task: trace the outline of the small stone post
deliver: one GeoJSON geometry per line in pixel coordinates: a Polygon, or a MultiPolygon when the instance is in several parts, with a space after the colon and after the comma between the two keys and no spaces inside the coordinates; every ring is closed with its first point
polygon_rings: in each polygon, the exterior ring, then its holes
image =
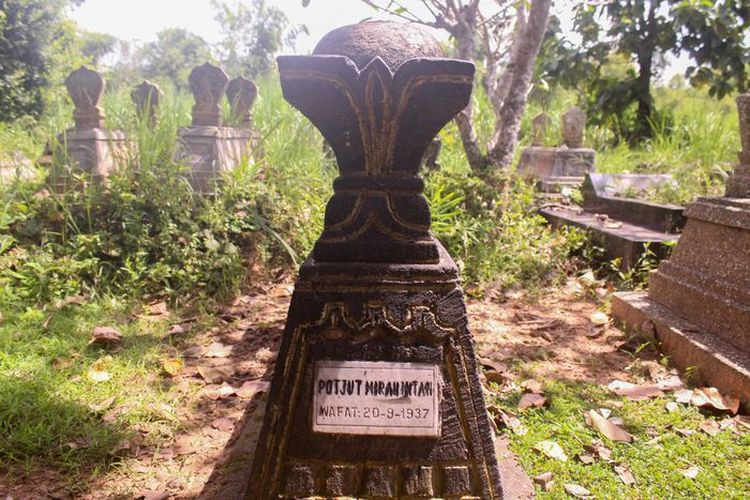
{"type": "Polygon", "coordinates": [[[727,181],[726,196],[734,198],[750,198],[750,92],[737,97],[737,103],[742,150],[739,154],[740,163],[735,168],[733,173],[727,181]]]}
{"type": "Polygon", "coordinates": [[[583,148],[583,139],[586,122],[586,114],[582,109],[576,106],[569,109],[562,117],[562,128],[563,142],[568,148],[572,149],[583,148]]]}
{"type": "Polygon", "coordinates": [[[57,190],[65,189],[68,173],[64,166],[73,167],[92,175],[95,180],[103,180],[116,166],[116,160],[124,155],[125,143],[125,134],[119,131],[109,131],[104,127],[105,116],[100,106],[100,102],[106,87],[106,82],[98,72],[82,67],[70,73],[65,82],[66,87],[75,107],[74,116],[75,126],[58,136],[56,145],[52,149],[52,161],[51,182],[57,190]]]}
{"type": "Polygon", "coordinates": [[[189,77],[190,88],[195,101],[192,111],[192,125],[180,130],[177,158],[185,162],[190,166],[189,181],[196,191],[206,194],[213,194],[221,173],[232,169],[249,156],[250,144],[253,135],[249,129],[223,126],[221,103],[225,93],[231,90],[235,102],[232,108],[232,113],[249,122],[250,116],[249,110],[252,105],[254,84],[244,79],[236,79],[231,89],[228,88],[229,78],[222,69],[208,62],[193,69],[189,77]]]}
{"type": "Polygon", "coordinates": [[[158,86],[146,80],[145,80],[135,87],[131,93],[131,98],[135,105],[138,118],[147,120],[150,125],[155,125],[157,122],[157,111],[163,94],[158,86]]]}
{"type": "Polygon", "coordinates": [[[257,87],[253,82],[241,76],[229,81],[226,91],[231,110],[232,124],[235,126],[250,127],[252,121],[250,111],[257,97],[257,87]]]}
{"type": "Polygon", "coordinates": [[[532,147],[543,147],[547,130],[551,124],[551,117],[546,113],[542,112],[535,117],[532,122],[532,147]]]}

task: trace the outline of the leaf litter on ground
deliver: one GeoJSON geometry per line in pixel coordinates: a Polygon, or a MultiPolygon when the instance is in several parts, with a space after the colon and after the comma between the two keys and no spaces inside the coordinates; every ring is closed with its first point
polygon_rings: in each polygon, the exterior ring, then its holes
{"type": "Polygon", "coordinates": [[[568,461],[568,457],[562,448],[557,442],[549,440],[545,440],[537,443],[533,448],[550,458],[562,461],[568,461]]]}
{"type": "Polygon", "coordinates": [[[612,441],[625,442],[631,442],[634,440],[634,436],[606,418],[597,410],[590,410],[586,414],[589,425],[593,427],[601,434],[612,441]]]}

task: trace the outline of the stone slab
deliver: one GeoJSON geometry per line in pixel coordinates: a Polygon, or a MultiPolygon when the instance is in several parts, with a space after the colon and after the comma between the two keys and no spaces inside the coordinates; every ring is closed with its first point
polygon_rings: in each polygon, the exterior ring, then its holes
{"type": "Polygon", "coordinates": [[[698,367],[700,376],[707,385],[717,387],[722,393],[738,397],[747,405],[750,400],[750,354],[742,351],[702,329],[693,323],[675,314],[669,309],[652,300],[646,292],[625,292],[614,294],[612,302],[612,317],[628,331],[635,332],[653,331],[658,342],[658,346],[678,368],[685,370],[698,367]]]}
{"type": "Polygon", "coordinates": [[[579,210],[554,207],[542,208],[539,212],[555,229],[564,226],[573,226],[589,231],[595,241],[605,249],[605,258],[621,257],[621,269],[628,269],[635,265],[647,246],[659,257],[663,258],[668,254],[672,244],[681,237],[677,234],[657,231],[627,222],[600,218],[597,214],[584,212],[579,210]]]}

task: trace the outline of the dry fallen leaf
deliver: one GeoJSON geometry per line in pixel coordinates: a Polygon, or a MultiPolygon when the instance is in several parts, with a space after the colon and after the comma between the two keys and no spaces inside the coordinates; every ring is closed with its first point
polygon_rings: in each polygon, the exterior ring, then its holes
{"type": "Polygon", "coordinates": [[[697,407],[711,407],[717,410],[723,411],[727,411],[734,415],[739,411],[740,399],[727,396],[723,396],[716,388],[712,387],[707,388],[699,388],[694,390],[690,403],[697,407]]]}
{"type": "Polygon", "coordinates": [[[57,358],[53,359],[52,364],[53,368],[60,370],[70,367],[72,364],[72,360],[69,358],[61,357],[63,358],[57,358]]]}
{"type": "Polygon", "coordinates": [[[609,321],[607,314],[601,311],[594,311],[590,316],[590,321],[595,325],[599,325],[601,326],[608,325],[609,321]]]}
{"type": "Polygon", "coordinates": [[[693,395],[693,390],[689,389],[683,389],[674,392],[676,402],[681,403],[690,403],[693,395]]]}
{"type": "Polygon", "coordinates": [[[634,438],[633,436],[618,426],[608,420],[595,410],[588,411],[588,415],[592,426],[600,432],[604,436],[613,441],[626,442],[632,442],[634,438]]]}
{"type": "Polygon", "coordinates": [[[611,459],[612,451],[600,440],[596,439],[598,440],[593,441],[591,445],[584,446],[584,449],[595,456],[610,463],[611,459]]]}
{"type": "Polygon", "coordinates": [[[501,385],[506,381],[506,377],[503,373],[493,370],[489,370],[484,373],[487,382],[492,382],[501,385]]]}
{"type": "Polygon", "coordinates": [[[526,391],[532,393],[543,394],[543,388],[541,382],[532,379],[528,379],[521,382],[520,387],[526,391]]]}
{"type": "Polygon", "coordinates": [[[190,436],[184,436],[177,439],[174,446],[174,451],[177,456],[184,455],[195,453],[193,442],[193,438],[190,436]]]}
{"type": "Polygon", "coordinates": [[[178,358],[168,358],[164,359],[162,364],[164,371],[172,377],[176,376],[182,372],[184,368],[184,364],[182,360],[178,358]]]}
{"type": "Polygon", "coordinates": [[[680,469],[680,473],[684,475],[686,477],[691,479],[695,479],[700,471],[701,471],[700,467],[695,466],[691,466],[691,467],[681,470],[680,469]]]}
{"type": "Polygon", "coordinates": [[[163,315],[168,312],[166,303],[162,301],[162,302],[153,303],[148,305],[148,310],[151,315],[163,315]]]}
{"type": "Polygon", "coordinates": [[[234,367],[229,364],[216,366],[198,366],[198,372],[203,379],[210,383],[218,383],[227,379],[233,376],[235,371],[234,367]]]}
{"type": "Polygon", "coordinates": [[[554,483],[554,476],[552,472],[545,472],[534,477],[534,482],[540,485],[543,491],[549,491],[554,483]]]}
{"type": "Polygon", "coordinates": [[[614,380],[607,386],[611,391],[616,394],[627,398],[631,400],[636,401],[656,397],[663,395],[663,391],[656,385],[652,384],[637,385],[632,383],[620,380],[614,380]]]}
{"type": "Polygon", "coordinates": [[[678,410],[679,406],[676,402],[671,401],[667,403],[666,403],[665,407],[668,412],[672,413],[678,410]]]}
{"type": "Polygon", "coordinates": [[[230,432],[234,427],[234,420],[225,417],[214,420],[211,424],[213,428],[223,432],[230,432]]]}
{"type": "Polygon", "coordinates": [[[636,480],[633,474],[629,468],[626,465],[620,464],[613,467],[616,473],[622,482],[626,485],[632,485],[636,484],[636,480]]]}
{"type": "Polygon", "coordinates": [[[532,407],[540,407],[544,406],[546,402],[546,398],[540,394],[532,393],[526,393],[520,398],[518,405],[518,409],[522,411],[532,407]]]}
{"type": "Polygon", "coordinates": [[[89,345],[102,346],[108,348],[112,348],[117,346],[122,343],[122,334],[117,330],[111,327],[101,326],[96,326],[93,330],[89,345]]]}
{"type": "Polygon", "coordinates": [[[249,399],[253,397],[256,393],[266,392],[271,384],[267,381],[261,380],[256,380],[254,381],[247,381],[242,384],[236,391],[237,396],[243,399],[249,399]]]}
{"type": "Polygon", "coordinates": [[[178,335],[186,333],[188,331],[188,327],[186,325],[180,324],[175,324],[170,327],[168,331],[168,335],[178,335]]]}
{"type": "Polygon", "coordinates": [[[585,453],[583,454],[579,454],[577,457],[581,462],[587,465],[591,465],[591,464],[595,463],[596,459],[591,455],[585,453]]]}
{"type": "Polygon", "coordinates": [[[667,378],[663,379],[657,381],[655,385],[660,389],[664,391],[674,391],[681,390],[685,387],[682,381],[678,376],[674,375],[667,378]]]}
{"type": "Polygon", "coordinates": [[[489,369],[491,369],[501,373],[508,371],[508,367],[503,363],[497,362],[491,359],[484,357],[479,357],[478,360],[481,365],[489,369]]]}
{"type": "Polygon", "coordinates": [[[97,359],[90,367],[87,374],[88,378],[95,383],[107,381],[111,379],[111,374],[106,370],[111,364],[114,359],[110,356],[104,356],[104,357],[97,359]]]}
{"type": "Polygon", "coordinates": [[[673,427],[674,431],[678,434],[684,437],[688,437],[696,433],[695,432],[694,430],[681,428],[673,427]]]}
{"type": "Polygon", "coordinates": [[[712,437],[718,435],[721,431],[719,423],[714,420],[705,420],[699,425],[699,429],[707,434],[712,437]]]}
{"type": "Polygon", "coordinates": [[[94,412],[100,412],[109,409],[115,401],[116,397],[112,397],[108,398],[101,402],[97,404],[92,404],[88,407],[94,412]]]}
{"type": "Polygon", "coordinates": [[[569,494],[577,498],[583,499],[587,499],[594,498],[594,495],[590,491],[583,487],[579,485],[570,483],[566,483],[564,486],[565,491],[569,494]]]}
{"type": "Polygon", "coordinates": [[[194,346],[187,349],[182,352],[182,356],[185,358],[198,358],[202,357],[206,350],[204,346],[194,346]]]}
{"type": "Polygon", "coordinates": [[[144,490],[136,495],[135,500],[167,500],[170,498],[170,494],[162,491],[158,491],[144,490]]]}
{"type": "Polygon", "coordinates": [[[533,447],[548,457],[563,461],[568,461],[568,458],[561,446],[555,441],[545,440],[546,441],[541,441],[533,447]]]}
{"type": "Polygon", "coordinates": [[[209,345],[205,352],[205,357],[210,357],[217,358],[226,357],[230,355],[233,347],[230,345],[226,345],[219,342],[215,342],[209,345]]]}

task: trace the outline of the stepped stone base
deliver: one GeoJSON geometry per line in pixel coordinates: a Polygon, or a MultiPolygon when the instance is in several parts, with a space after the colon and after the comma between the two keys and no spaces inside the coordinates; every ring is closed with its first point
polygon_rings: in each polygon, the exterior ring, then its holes
{"type": "Polygon", "coordinates": [[[717,387],[723,393],[738,397],[746,404],[750,403],[750,354],[735,347],[723,340],[702,330],[693,323],[682,318],[667,308],[650,299],[646,292],[615,293],[612,303],[612,314],[628,331],[644,333],[655,336],[661,350],[666,353],[673,364],[683,370],[696,367],[700,368],[699,375],[706,384],[717,387]]]}
{"type": "Polygon", "coordinates": [[[688,220],[681,238],[670,259],[664,262],[651,276],[648,295],[621,294],[616,296],[613,305],[613,316],[631,329],[638,329],[647,320],[653,322],[664,350],[682,368],[695,366],[708,383],[747,402],[750,398],[750,199],[734,198],[702,198],[687,207],[685,214],[688,220]]]}
{"type": "Polygon", "coordinates": [[[189,167],[188,178],[193,189],[199,192],[209,194],[213,193],[222,173],[233,169],[243,161],[250,153],[250,146],[254,138],[251,130],[228,127],[200,126],[185,127],[179,131],[179,143],[177,158],[186,162],[189,167]]]}
{"type": "Polygon", "coordinates": [[[68,183],[67,171],[57,167],[65,165],[91,175],[95,181],[102,181],[120,164],[125,160],[128,148],[128,142],[124,133],[120,131],[112,131],[101,128],[95,128],[85,130],[71,129],[58,136],[56,146],[52,152],[52,162],[53,168],[50,175],[50,183],[58,190],[63,190],[68,183]]]}
{"type": "Polygon", "coordinates": [[[584,176],[595,169],[595,150],[584,148],[571,149],[533,146],[523,149],[517,170],[520,175],[538,180],[539,189],[544,192],[559,192],[562,188],[569,187],[577,188],[583,182],[584,176]]]}

